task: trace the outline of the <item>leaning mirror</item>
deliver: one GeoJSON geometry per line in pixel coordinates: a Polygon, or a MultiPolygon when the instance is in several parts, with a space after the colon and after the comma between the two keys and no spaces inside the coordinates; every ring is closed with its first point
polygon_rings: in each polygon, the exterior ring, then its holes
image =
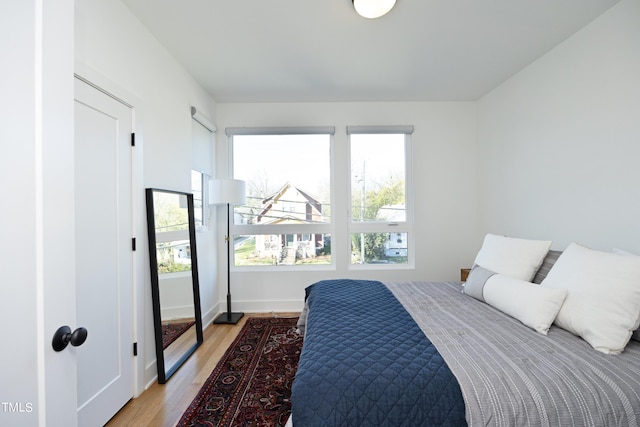
{"type": "Polygon", "coordinates": [[[193,194],[151,188],[146,190],[148,236],[154,324],[158,375],[158,383],[165,383],[196,349],[203,342],[203,338],[197,265],[193,194]]]}

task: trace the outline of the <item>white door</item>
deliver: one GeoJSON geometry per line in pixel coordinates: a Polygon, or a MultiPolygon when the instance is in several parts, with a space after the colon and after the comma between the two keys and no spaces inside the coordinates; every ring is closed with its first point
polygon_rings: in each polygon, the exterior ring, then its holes
{"type": "Polygon", "coordinates": [[[133,395],[133,257],[132,248],[133,226],[132,203],[132,149],[131,144],[132,108],[76,78],[75,85],[75,187],[76,282],[77,324],[89,330],[87,339],[77,352],[78,423],[79,427],[104,425],[133,395]]]}

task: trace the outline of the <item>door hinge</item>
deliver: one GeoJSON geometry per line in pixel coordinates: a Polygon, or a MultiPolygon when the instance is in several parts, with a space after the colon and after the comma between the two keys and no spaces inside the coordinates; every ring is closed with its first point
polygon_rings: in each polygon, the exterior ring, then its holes
{"type": "Polygon", "coordinates": [[[131,133],[131,146],[134,147],[135,145],[135,133],[131,133]]]}
{"type": "Polygon", "coordinates": [[[136,251],[136,238],[134,238],[136,237],[132,238],[132,251],[136,251]]]}
{"type": "Polygon", "coordinates": [[[138,351],[137,344],[139,343],[135,342],[133,344],[133,355],[136,356],[138,355],[138,351]]]}

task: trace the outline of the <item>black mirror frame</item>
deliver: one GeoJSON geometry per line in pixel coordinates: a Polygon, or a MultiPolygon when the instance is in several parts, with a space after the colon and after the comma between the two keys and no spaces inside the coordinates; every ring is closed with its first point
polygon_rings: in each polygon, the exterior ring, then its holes
{"type": "Polygon", "coordinates": [[[155,188],[146,188],[147,222],[152,298],[158,378],[159,384],[164,384],[172,376],[203,342],[203,332],[198,273],[194,210],[193,195],[189,193],[155,188]],[[154,204],[153,196],[155,191],[186,196],[187,200],[191,262],[192,285],[194,300],[194,306],[196,333],[196,343],[185,351],[183,355],[169,368],[165,369],[164,355],[162,337],[162,328],[158,270],[157,265],[156,240],[155,231],[154,204]]]}

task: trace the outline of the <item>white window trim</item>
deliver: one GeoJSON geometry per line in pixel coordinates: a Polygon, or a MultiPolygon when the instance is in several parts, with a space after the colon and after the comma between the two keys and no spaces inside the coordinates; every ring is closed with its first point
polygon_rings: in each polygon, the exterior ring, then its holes
{"type": "Polygon", "coordinates": [[[339,175],[336,166],[335,126],[295,127],[232,127],[224,129],[227,136],[228,169],[233,177],[233,135],[280,135],[303,134],[331,134],[330,142],[331,192],[331,205],[332,215],[330,223],[320,224],[253,225],[245,224],[231,224],[231,235],[330,234],[333,248],[331,263],[326,265],[262,266],[231,266],[231,271],[242,272],[276,272],[296,271],[294,272],[336,270],[338,265],[349,270],[404,270],[415,269],[416,249],[414,223],[413,159],[411,138],[414,128],[408,124],[398,126],[347,126],[346,130],[348,146],[346,150],[348,167],[346,173],[339,175]],[[406,221],[393,223],[370,221],[362,222],[353,220],[350,205],[351,190],[350,167],[350,134],[405,134],[405,173],[406,221]],[[351,233],[380,232],[407,233],[408,260],[406,264],[351,264],[351,233]],[[347,194],[338,194],[335,187],[341,184],[346,180],[347,194]],[[338,213],[347,210],[347,217],[337,218],[338,213]],[[336,229],[347,231],[345,235],[337,236],[336,229]],[[336,259],[345,257],[348,259],[336,259]],[[337,250],[339,244],[341,249],[337,250]]]}
{"type": "Polygon", "coordinates": [[[242,235],[251,235],[255,234],[268,235],[293,234],[331,234],[334,228],[331,223],[324,223],[322,224],[292,224],[272,225],[268,224],[264,225],[246,224],[239,224],[232,227],[231,234],[242,235]],[[286,227],[286,232],[283,232],[283,227],[286,227]]]}

